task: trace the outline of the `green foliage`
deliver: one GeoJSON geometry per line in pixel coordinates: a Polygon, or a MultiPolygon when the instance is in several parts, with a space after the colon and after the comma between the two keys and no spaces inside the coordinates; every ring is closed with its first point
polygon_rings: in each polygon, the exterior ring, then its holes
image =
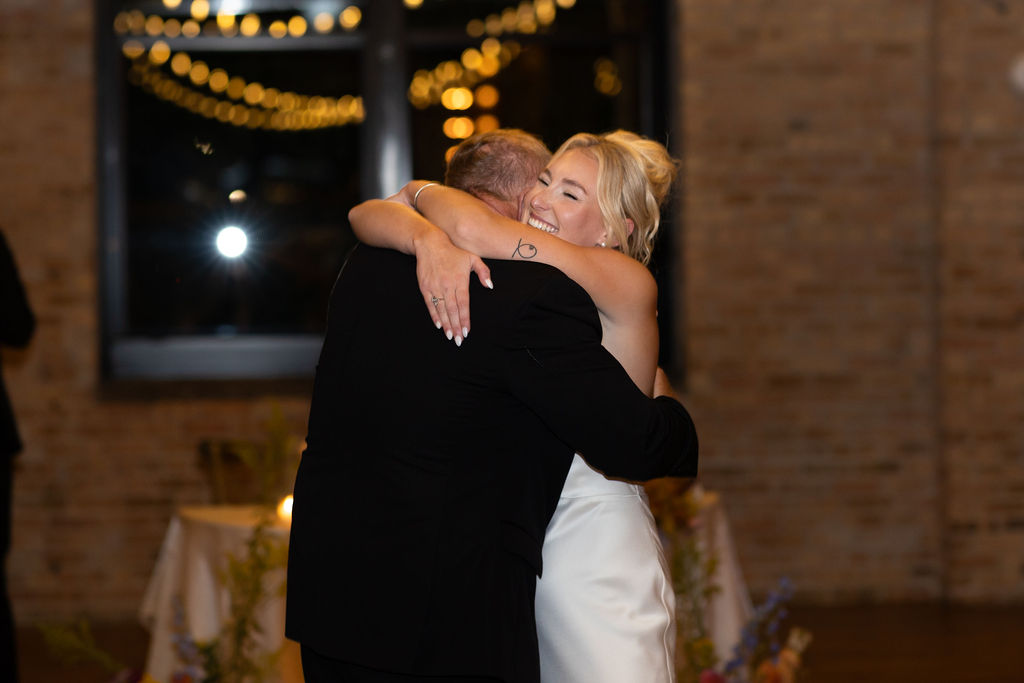
{"type": "Polygon", "coordinates": [[[39,628],[50,651],[62,659],[70,663],[87,662],[95,664],[112,674],[120,671],[125,667],[96,644],[87,621],[81,620],[74,625],[48,624],[40,625],[39,628]]]}
{"type": "Polygon", "coordinates": [[[247,544],[245,553],[241,558],[229,553],[226,565],[220,577],[229,595],[229,615],[215,639],[198,644],[185,634],[178,634],[178,653],[185,667],[180,673],[203,683],[257,683],[268,678],[277,665],[279,652],[261,652],[259,637],[263,633],[256,614],[269,596],[283,593],[284,581],[279,581],[275,587],[271,582],[271,572],[286,567],[287,545],[273,537],[268,531],[274,516],[273,509],[265,509],[247,544]]]}
{"type": "Polygon", "coordinates": [[[291,488],[298,465],[300,455],[298,438],[292,433],[279,405],[274,403],[270,417],[265,424],[266,439],[261,443],[238,440],[228,442],[225,444],[254,474],[257,480],[259,492],[259,504],[275,504],[280,497],[291,488]]]}
{"type": "MultiPolygon", "coordinates": [[[[218,678],[206,680],[227,683],[242,683],[261,680],[276,664],[278,653],[260,654],[256,638],[263,631],[256,617],[256,611],[268,598],[267,577],[271,571],[285,568],[287,560],[286,545],[272,538],[268,531],[274,510],[268,510],[255,528],[248,542],[246,555],[240,559],[230,555],[222,578],[230,596],[229,618],[222,628],[220,639],[222,644],[218,678]]],[[[279,591],[284,586],[282,581],[275,590],[279,591]]]]}

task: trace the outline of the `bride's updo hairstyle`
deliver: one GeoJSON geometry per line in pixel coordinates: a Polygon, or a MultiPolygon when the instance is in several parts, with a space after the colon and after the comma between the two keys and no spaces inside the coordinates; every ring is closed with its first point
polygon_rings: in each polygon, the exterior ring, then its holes
{"type": "Polygon", "coordinates": [[[678,168],[678,162],[671,157],[665,147],[659,143],[627,131],[619,130],[599,135],[580,133],[569,138],[555,153],[555,159],[570,150],[580,149],[598,161],[598,202],[607,232],[606,242],[646,265],[651,257],[654,239],[660,224],[660,207],[666,198],[678,168]],[[626,219],[632,220],[634,227],[632,233],[628,229],[626,219]]]}

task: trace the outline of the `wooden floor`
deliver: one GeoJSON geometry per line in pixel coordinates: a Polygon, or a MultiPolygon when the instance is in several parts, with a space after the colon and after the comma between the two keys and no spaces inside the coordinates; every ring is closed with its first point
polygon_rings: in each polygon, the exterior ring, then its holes
{"type": "MultiPolygon", "coordinates": [[[[1024,683],[1024,607],[951,607],[927,606],[793,607],[787,623],[808,628],[815,637],[805,656],[805,683],[1024,683]]],[[[35,628],[19,628],[21,683],[106,683],[111,677],[93,665],[66,663],[53,659],[35,628]]],[[[142,667],[147,646],[147,633],[134,622],[91,625],[96,642],[126,665],[142,667]]]]}
{"type": "Polygon", "coordinates": [[[881,682],[924,683],[1024,683],[1024,607],[947,607],[939,605],[837,608],[816,607],[792,608],[789,623],[808,628],[815,636],[805,656],[806,681],[825,683],[881,682]]]}

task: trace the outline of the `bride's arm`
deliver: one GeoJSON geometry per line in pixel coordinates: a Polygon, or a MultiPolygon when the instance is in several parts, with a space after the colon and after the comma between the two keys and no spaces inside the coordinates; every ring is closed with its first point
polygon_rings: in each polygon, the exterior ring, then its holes
{"type": "Polygon", "coordinates": [[[469,295],[469,273],[474,272],[486,287],[493,288],[489,269],[478,256],[455,246],[443,232],[410,207],[398,201],[373,199],[364,202],[350,209],[349,218],[353,231],[362,242],[371,246],[390,248],[416,257],[418,283],[430,316],[436,327],[443,329],[447,337],[459,344],[470,330],[469,295]],[[437,306],[432,300],[438,298],[437,306]]]}
{"type": "Polygon", "coordinates": [[[640,263],[620,252],[608,248],[578,246],[520,222],[499,215],[483,202],[464,192],[445,186],[428,186],[420,181],[412,181],[399,194],[400,199],[411,205],[411,198],[416,197],[417,210],[447,234],[455,245],[486,258],[535,260],[558,268],[584,288],[594,300],[603,317],[612,324],[628,326],[644,320],[653,320],[656,313],[657,287],[649,271],[640,263]]]}

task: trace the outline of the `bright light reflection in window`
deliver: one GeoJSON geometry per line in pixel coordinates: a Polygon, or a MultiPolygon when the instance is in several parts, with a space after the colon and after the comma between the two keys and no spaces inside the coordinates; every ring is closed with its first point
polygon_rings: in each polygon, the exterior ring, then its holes
{"type": "Polygon", "coordinates": [[[219,231],[216,240],[216,244],[217,248],[222,255],[228,258],[235,258],[239,256],[246,250],[248,241],[247,237],[244,231],[235,226],[227,226],[219,231]]]}

